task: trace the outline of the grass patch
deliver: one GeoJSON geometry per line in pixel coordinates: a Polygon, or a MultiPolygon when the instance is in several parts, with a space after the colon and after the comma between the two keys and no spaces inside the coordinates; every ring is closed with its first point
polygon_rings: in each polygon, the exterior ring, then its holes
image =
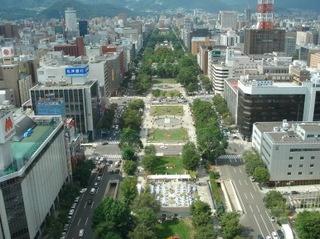
{"type": "Polygon", "coordinates": [[[180,97],[183,95],[177,90],[166,90],[154,89],[156,90],[152,90],[152,95],[155,97],[172,97],[170,98],[176,97],[180,97]]]}
{"type": "Polygon", "coordinates": [[[155,84],[177,84],[177,82],[175,78],[156,78],[158,79],[154,79],[153,82],[155,84]]]}
{"type": "Polygon", "coordinates": [[[155,116],[172,115],[183,116],[183,107],[181,106],[152,106],[151,109],[151,115],[155,116]]]}
{"type": "Polygon", "coordinates": [[[154,173],[157,174],[184,174],[185,172],[184,167],[183,169],[182,158],[179,156],[166,156],[162,157],[157,157],[157,165],[155,166],[154,173]]]}
{"type": "Polygon", "coordinates": [[[151,129],[148,135],[148,140],[152,142],[184,142],[188,140],[188,134],[186,129],[184,128],[179,128],[177,129],[172,129],[168,130],[162,129],[151,129]]]}
{"type": "Polygon", "coordinates": [[[186,220],[178,220],[168,221],[161,224],[158,224],[156,228],[157,234],[160,239],[166,239],[170,237],[171,236],[179,236],[180,239],[188,239],[192,238],[192,233],[193,235],[191,223],[189,222],[185,219],[186,220]]]}

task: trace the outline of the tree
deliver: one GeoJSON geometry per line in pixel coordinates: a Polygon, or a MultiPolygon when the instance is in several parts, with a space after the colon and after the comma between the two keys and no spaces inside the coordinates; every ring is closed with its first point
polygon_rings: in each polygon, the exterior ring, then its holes
{"type": "Polygon", "coordinates": [[[313,212],[305,211],[303,212],[298,214],[296,220],[295,224],[296,230],[300,239],[315,239],[319,238],[320,232],[320,212],[313,212]]]}
{"type": "Polygon", "coordinates": [[[207,225],[212,219],[211,218],[211,209],[209,205],[199,200],[197,200],[193,202],[191,206],[191,212],[193,225],[196,227],[207,225]]]}
{"type": "Polygon", "coordinates": [[[149,145],[145,147],[145,154],[148,155],[155,155],[156,153],[156,149],[154,145],[149,145]]]}
{"type": "Polygon", "coordinates": [[[134,212],[137,223],[138,224],[143,224],[147,226],[149,228],[153,228],[154,226],[157,222],[157,216],[153,209],[149,207],[141,207],[143,208],[136,209],[134,212]]]}
{"type": "Polygon", "coordinates": [[[156,213],[160,213],[160,204],[150,192],[146,191],[142,192],[137,196],[133,202],[132,207],[131,207],[133,211],[136,211],[143,207],[153,208],[151,209],[156,213]]]}
{"type": "Polygon", "coordinates": [[[134,239],[152,239],[157,238],[157,237],[154,231],[150,228],[143,224],[138,224],[133,231],[129,233],[129,238],[134,239]]]}
{"type": "Polygon", "coordinates": [[[286,217],[288,212],[288,208],[286,204],[286,200],[279,191],[269,191],[265,196],[263,200],[266,207],[267,208],[271,210],[271,214],[276,217],[286,217]]]}
{"type": "Polygon", "coordinates": [[[150,173],[153,173],[157,164],[157,157],[154,155],[145,155],[142,161],[142,164],[145,170],[150,173]]]}
{"type": "Polygon", "coordinates": [[[79,162],[74,171],[73,176],[74,181],[78,181],[81,187],[86,187],[91,174],[92,169],[95,167],[94,162],[91,160],[84,160],[79,162]]]}
{"type": "Polygon", "coordinates": [[[124,162],[123,169],[126,174],[132,176],[133,174],[134,176],[137,169],[137,162],[129,160],[124,160],[124,162]]]}
{"type": "Polygon", "coordinates": [[[126,129],[123,129],[121,134],[120,137],[120,144],[119,144],[121,148],[130,147],[135,148],[133,149],[137,150],[142,148],[142,143],[140,139],[139,133],[135,130],[128,128],[124,128],[126,129]]]}
{"type": "Polygon", "coordinates": [[[132,221],[129,208],[123,202],[115,200],[111,198],[107,197],[102,202],[95,210],[93,215],[92,222],[92,226],[94,230],[96,235],[100,238],[105,238],[105,235],[109,232],[113,232],[118,234],[124,237],[126,236],[131,227],[132,221]]]}
{"type": "Polygon", "coordinates": [[[269,173],[267,169],[267,168],[259,166],[260,167],[255,168],[255,170],[253,176],[258,183],[262,183],[263,184],[269,181],[270,177],[269,173]]]}
{"type": "Polygon", "coordinates": [[[137,178],[135,177],[127,177],[121,182],[120,189],[120,198],[126,205],[130,205],[132,203],[136,196],[138,192],[137,191],[137,178]]]}
{"type": "Polygon", "coordinates": [[[48,221],[47,231],[49,238],[55,239],[53,238],[59,238],[63,229],[63,225],[61,221],[57,220],[54,216],[50,216],[48,220],[48,221]]]}
{"type": "Polygon", "coordinates": [[[191,142],[189,142],[183,146],[182,153],[182,160],[184,168],[188,170],[195,170],[198,166],[200,160],[200,156],[197,151],[195,144],[191,142]]]}
{"type": "Polygon", "coordinates": [[[248,150],[243,153],[243,158],[245,162],[245,164],[246,172],[250,175],[254,175],[255,169],[259,167],[265,167],[263,162],[259,156],[256,152],[252,150],[248,150]]]}
{"type": "Polygon", "coordinates": [[[239,214],[235,213],[236,212],[232,212],[230,213],[226,213],[221,216],[220,221],[222,229],[223,238],[228,239],[232,239],[238,235],[240,233],[241,229],[239,222],[239,214]]]}
{"type": "Polygon", "coordinates": [[[213,226],[212,224],[208,224],[206,225],[197,227],[195,230],[195,232],[194,239],[214,239],[216,238],[216,234],[213,228],[213,226]]]}
{"type": "Polygon", "coordinates": [[[128,146],[124,147],[121,151],[121,153],[123,160],[127,160],[134,161],[138,158],[136,158],[134,147],[133,149],[131,146],[128,146]]]}

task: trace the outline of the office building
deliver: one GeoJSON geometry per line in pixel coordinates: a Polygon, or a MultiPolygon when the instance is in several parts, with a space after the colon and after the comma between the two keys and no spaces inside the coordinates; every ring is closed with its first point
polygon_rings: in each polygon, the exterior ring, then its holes
{"type": "Polygon", "coordinates": [[[316,52],[318,53],[314,53],[310,54],[310,65],[309,65],[311,68],[315,68],[320,69],[320,52],[316,52]]]}
{"type": "Polygon", "coordinates": [[[295,32],[293,33],[286,33],[285,40],[285,52],[286,56],[294,57],[293,56],[295,55],[296,51],[296,34],[295,32]]]}
{"type": "MultiPolygon", "coordinates": [[[[73,84],[68,83],[65,81],[61,81],[58,83],[47,82],[46,84],[39,84],[33,87],[30,91],[30,96],[32,104],[32,107],[36,115],[40,114],[44,111],[39,111],[39,109],[48,109],[51,113],[55,111],[57,115],[61,115],[66,118],[71,118],[75,120],[75,127],[78,133],[83,133],[88,140],[94,140],[96,136],[96,127],[100,114],[100,110],[99,106],[100,102],[98,86],[97,80],[91,80],[81,84],[79,83],[73,82],[73,84]]],[[[45,110],[43,114],[49,114],[45,110]]]]}
{"type": "Polygon", "coordinates": [[[191,52],[193,55],[197,55],[199,53],[200,49],[201,46],[205,46],[209,47],[214,45],[214,42],[208,37],[192,37],[191,44],[191,52]]]}
{"type": "Polygon", "coordinates": [[[309,44],[313,44],[313,36],[312,32],[306,31],[308,32],[298,31],[297,32],[296,41],[296,45],[300,46],[304,46],[309,44]]]}
{"type": "Polygon", "coordinates": [[[15,115],[11,112],[2,111],[0,121],[1,125],[0,142],[0,198],[1,238],[41,238],[46,218],[54,212],[55,205],[58,205],[59,199],[59,193],[62,187],[67,180],[69,175],[65,141],[64,127],[61,117],[57,117],[47,116],[30,118],[24,115],[15,115]]]}
{"type": "Polygon", "coordinates": [[[0,25],[0,36],[3,36],[5,38],[17,38],[21,37],[19,35],[19,27],[16,25],[8,23],[0,25]]]}
{"type": "Polygon", "coordinates": [[[237,121],[240,133],[248,140],[251,138],[252,130],[252,125],[257,122],[266,122],[279,121],[286,119],[289,121],[320,121],[320,74],[313,74],[310,81],[306,81],[299,85],[293,82],[288,82],[270,80],[266,80],[266,76],[254,76],[250,77],[246,76],[241,77],[238,83],[238,92],[237,121]]]}
{"type": "Polygon", "coordinates": [[[245,31],[244,42],[244,53],[250,55],[257,54],[261,55],[266,53],[279,52],[284,52],[285,50],[285,31],[280,29],[246,29],[245,31]]]}
{"type": "Polygon", "coordinates": [[[270,181],[274,182],[278,185],[288,185],[288,183],[309,183],[319,183],[320,179],[320,166],[319,162],[320,158],[320,122],[292,122],[285,120],[281,122],[258,122],[253,125],[252,146],[257,150],[268,169],[270,176],[270,181]]]}
{"type": "Polygon", "coordinates": [[[78,31],[77,18],[76,10],[75,10],[71,8],[67,8],[65,11],[65,31],[68,32],[76,32],[78,31]]]}
{"type": "Polygon", "coordinates": [[[231,29],[236,30],[237,28],[237,12],[233,11],[220,11],[219,14],[220,29],[231,29]]]}
{"type": "Polygon", "coordinates": [[[89,31],[88,30],[88,21],[86,20],[80,20],[79,23],[79,34],[82,38],[83,37],[86,35],[88,35],[89,31]]]}
{"type": "Polygon", "coordinates": [[[73,41],[68,42],[70,43],[59,44],[54,46],[54,51],[61,51],[66,55],[78,57],[79,56],[85,56],[85,50],[84,41],[82,37],[78,37],[73,41]]]}
{"type": "Polygon", "coordinates": [[[235,31],[230,31],[229,29],[229,31],[225,33],[220,35],[220,45],[226,46],[229,47],[236,46],[240,43],[240,39],[239,35],[237,35],[235,31]]]}

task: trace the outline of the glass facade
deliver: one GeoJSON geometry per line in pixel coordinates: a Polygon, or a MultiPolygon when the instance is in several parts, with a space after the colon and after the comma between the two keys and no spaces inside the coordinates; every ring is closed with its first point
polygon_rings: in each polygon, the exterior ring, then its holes
{"type": "Polygon", "coordinates": [[[281,121],[286,118],[289,121],[302,121],[303,118],[305,95],[250,95],[246,94],[239,90],[238,95],[238,122],[239,130],[245,138],[250,139],[252,132],[252,125],[257,122],[268,122],[281,121]]]}
{"type": "Polygon", "coordinates": [[[313,120],[316,121],[320,121],[320,91],[319,91],[317,92],[316,93],[315,105],[314,112],[314,116],[313,120]]]}

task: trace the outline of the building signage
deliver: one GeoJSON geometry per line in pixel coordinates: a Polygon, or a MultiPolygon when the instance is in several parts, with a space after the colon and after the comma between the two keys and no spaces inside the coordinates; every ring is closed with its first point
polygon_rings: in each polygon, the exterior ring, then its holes
{"type": "Polygon", "coordinates": [[[89,71],[89,66],[87,65],[83,65],[85,66],[68,67],[65,68],[65,75],[68,77],[83,77],[87,76],[89,71]]]}
{"type": "Polygon", "coordinates": [[[221,55],[221,51],[219,50],[213,50],[212,52],[212,56],[215,57],[220,57],[221,55]]]}
{"type": "Polygon", "coordinates": [[[15,130],[13,116],[12,112],[8,112],[8,113],[3,114],[0,119],[0,143],[4,143],[11,139],[14,134],[15,134],[15,130]]]}
{"type": "Polygon", "coordinates": [[[13,47],[2,47],[1,50],[2,57],[13,57],[14,55],[14,51],[13,47]]]}

